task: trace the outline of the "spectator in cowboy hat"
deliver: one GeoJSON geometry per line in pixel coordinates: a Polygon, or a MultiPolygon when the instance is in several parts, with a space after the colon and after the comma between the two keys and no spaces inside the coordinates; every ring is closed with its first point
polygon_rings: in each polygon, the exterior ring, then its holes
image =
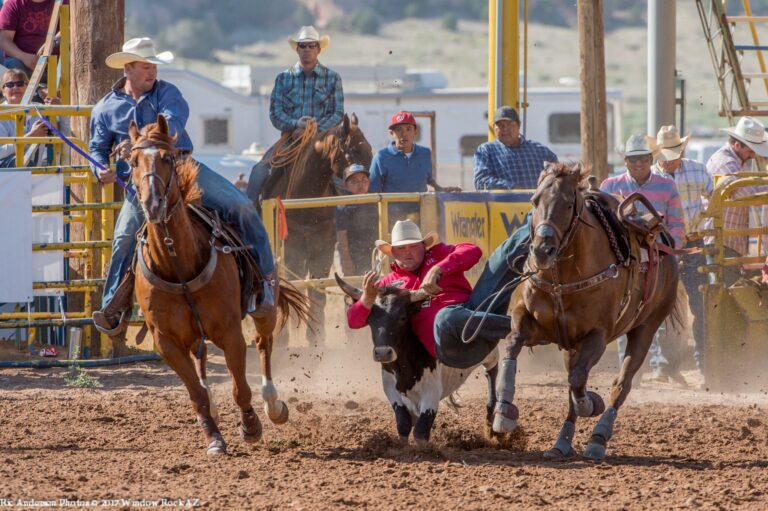
{"type": "MultiPolygon", "coordinates": [[[[274,127],[283,134],[289,133],[295,139],[303,133],[307,120],[312,119],[316,120],[318,133],[328,130],[341,122],[344,112],[344,99],[342,81],[339,74],[320,63],[317,56],[330,45],[330,37],[326,35],[321,36],[313,26],[303,26],[296,35],[288,38],[288,44],[298,55],[299,61],[288,69],[278,74],[270,98],[270,119],[274,127]]],[[[258,200],[261,190],[271,171],[268,161],[274,149],[273,145],[252,169],[247,194],[253,200],[258,200]]]]}
{"type": "MultiPolygon", "coordinates": [[[[663,176],[674,180],[681,198],[681,202],[685,225],[685,249],[702,248],[703,241],[698,232],[706,228],[702,215],[713,191],[713,180],[702,163],[683,157],[690,135],[681,138],[676,126],[661,126],[654,141],[659,152],[653,171],[663,176]]],[[[689,305],[693,318],[694,358],[700,370],[703,353],[704,333],[704,315],[703,296],[699,289],[699,285],[706,285],[708,279],[707,274],[698,272],[698,267],[707,264],[702,253],[698,252],[680,256],[680,279],[687,292],[689,305]]]]}
{"type": "MultiPolygon", "coordinates": [[[[600,189],[605,192],[610,193],[622,198],[637,192],[643,195],[663,217],[665,225],[674,240],[675,246],[682,246],[685,236],[682,207],[680,197],[674,180],[652,172],[651,169],[654,157],[660,150],[657,146],[655,138],[636,134],[629,137],[625,147],[625,156],[626,172],[618,176],[608,178],[601,184],[600,189]]],[[[679,371],[680,363],[680,350],[673,342],[675,338],[666,334],[662,336],[658,331],[650,352],[649,364],[653,372],[652,379],[659,381],[670,380],[683,384],[687,383],[679,371]]],[[[621,336],[617,342],[620,363],[622,363],[626,345],[626,336],[621,336]]]]}
{"type": "MultiPolygon", "coordinates": [[[[172,63],[172,52],[157,53],[152,39],[144,37],[129,40],[122,47],[122,51],[111,54],[106,59],[107,67],[123,70],[124,75],[94,107],[91,115],[89,153],[101,166],[92,165],[93,173],[99,181],[106,184],[115,182],[118,176],[124,181],[128,181],[131,144],[128,133],[130,122],[135,121],[139,129],[156,121],[158,115],[163,115],[167,120],[171,134],[177,137],[176,146],[180,158],[190,157],[193,147],[185,128],[189,113],[189,106],[177,87],[157,78],[157,66],[172,63]],[[113,152],[117,158],[116,171],[110,170],[110,156],[113,152]]],[[[262,294],[251,299],[248,311],[258,315],[275,306],[271,286],[275,277],[275,265],[265,229],[251,201],[226,179],[199,162],[198,183],[203,191],[202,202],[204,206],[216,210],[223,219],[237,229],[245,245],[249,246],[265,277],[262,294]]],[[[136,244],[136,233],[144,221],[143,211],[135,195],[126,194],[115,228],[110,262],[102,300],[102,310],[92,313],[95,327],[121,344],[127,326],[126,315],[132,306],[133,274],[129,271],[136,244]]]]}
{"type": "MultiPolygon", "coordinates": [[[[717,183],[730,182],[737,178],[731,175],[750,170],[756,156],[768,157],[768,136],[762,123],[751,117],[741,117],[735,127],[724,128],[721,130],[729,134],[729,141],[711,156],[706,165],[707,171],[711,176],[725,176],[717,183]]],[[[744,229],[749,227],[749,207],[730,207],[723,210],[723,229],[744,229]]],[[[749,236],[725,236],[724,241],[726,257],[748,256],[749,236]]],[[[759,192],[766,191],[765,187],[753,186],[736,188],[731,194],[730,199],[753,195],[759,192]]],[[[768,226],[768,208],[763,208],[762,221],[762,226],[768,226]]],[[[732,283],[736,276],[731,270],[725,273],[727,283],[732,283]]],[[[712,238],[706,238],[705,245],[713,242],[712,238]]]]}
{"type": "Polygon", "coordinates": [[[411,290],[422,289],[434,297],[410,317],[410,323],[413,331],[430,354],[435,357],[434,321],[438,312],[450,304],[462,303],[468,299],[472,289],[464,274],[478,262],[482,254],[481,248],[469,243],[459,243],[455,245],[440,244],[436,232],[423,236],[417,224],[409,220],[396,222],[392,230],[391,241],[377,240],[375,244],[379,251],[395,260],[391,266],[392,272],[381,279],[375,272],[367,272],[363,279],[363,292],[361,298],[348,309],[347,316],[350,328],[364,328],[379,287],[390,286],[411,290]]]}

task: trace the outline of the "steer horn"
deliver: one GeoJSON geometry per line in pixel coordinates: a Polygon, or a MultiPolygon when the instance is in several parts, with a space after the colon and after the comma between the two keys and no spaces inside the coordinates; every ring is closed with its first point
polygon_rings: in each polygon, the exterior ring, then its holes
{"type": "Polygon", "coordinates": [[[334,272],[334,276],[337,283],[344,293],[351,297],[355,301],[359,300],[362,295],[362,290],[358,289],[344,281],[338,274],[339,273],[334,272]]]}
{"type": "Polygon", "coordinates": [[[431,295],[422,289],[418,289],[410,292],[410,299],[411,303],[423,301],[431,298],[431,295]]]}

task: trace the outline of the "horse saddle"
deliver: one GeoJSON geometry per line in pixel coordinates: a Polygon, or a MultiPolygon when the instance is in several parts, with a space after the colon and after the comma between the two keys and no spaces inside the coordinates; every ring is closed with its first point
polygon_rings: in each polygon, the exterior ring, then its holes
{"type": "Polygon", "coordinates": [[[670,248],[674,248],[674,240],[665,226],[663,215],[659,213],[645,196],[636,191],[626,198],[619,204],[617,212],[619,220],[632,232],[639,236],[646,246],[652,247],[657,240],[670,248]],[[645,210],[640,211],[636,205],[638,201],[645,210]]]}
{"type": "Polygon", "coordinates": [[[217,251],[227,254],[230,253],[234,255],[238,266],[241,288],[240,298],[241,302],[241,316],[245,317],[249,298],[254,292],[259,291],[263,280],[263,274],[252,254],[250,246],[244,244],[238,232],[232,225],[221,221],[217,211],[193,204],[188,204],[187,207],[210,229],[212,240],[217,251]]]}

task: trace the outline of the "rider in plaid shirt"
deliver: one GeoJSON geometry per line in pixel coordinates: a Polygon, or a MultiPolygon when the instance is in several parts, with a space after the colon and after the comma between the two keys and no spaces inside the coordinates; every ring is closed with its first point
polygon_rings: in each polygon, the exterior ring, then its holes
{"type": "MultiPolygon", "coordinates": [[[[297,139],[303,134],[307,120],[314,119],[317,123],[318,134],[341,123],[344,111],[342,80],[337,73],[321,64],[318,59],[319,54],[327,48],[330,43],[330,37],[326,35],[321,37],[313,26],[303,26],[297,35],[289,39],[289,45],[298,55],[299,61],[290,68],[277,75],[270,100],[270,119],[274,127],[284,134],[290,134],[293,139],[297,139]]],[[[252,169],[246,193],[250,199],[255,201],[259,199],[263,187],[272,170],[268,162],[274,149],[274,145],[252,169]]]]}

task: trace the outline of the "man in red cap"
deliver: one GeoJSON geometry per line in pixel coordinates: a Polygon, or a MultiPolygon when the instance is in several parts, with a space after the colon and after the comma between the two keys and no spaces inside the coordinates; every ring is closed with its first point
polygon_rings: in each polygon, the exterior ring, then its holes
{"type": "MultiPolygon", "coordinates": [[[[393,140],[388,146],[382,149],[375,154],[371,163],[369,193],[401,193],[426,192],[428,185],[438,192],[444,191],[449,192],[461,190],[453,187],[442,187],[436,183],[432,175],[432,167],[431,150],[414,142],[418,133],[418,127],[412,112],[401,111],[392,116],[389,128],[389,133],[393,140]]],[[[413,207],[413,203],[399,204],[397,209],[391,212],[393,221],[402,219],[411,212],[408,208],[413,207]]]]}

